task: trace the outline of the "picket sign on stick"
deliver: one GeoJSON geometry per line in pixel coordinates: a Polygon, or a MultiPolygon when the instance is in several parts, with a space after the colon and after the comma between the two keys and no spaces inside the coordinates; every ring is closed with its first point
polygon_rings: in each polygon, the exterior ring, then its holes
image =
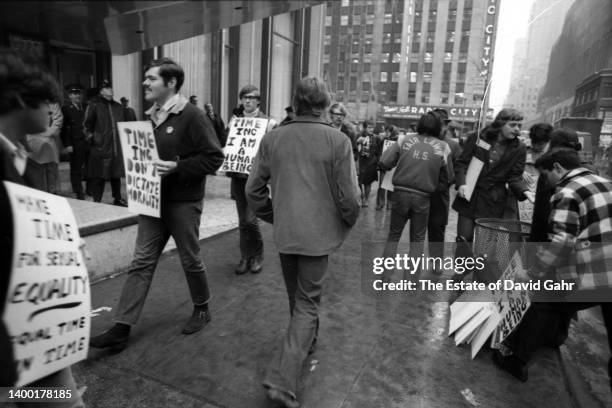
{"type": "Polygon", "coordinates": [[[220,170],[226,172],[233,172],[237,173],[250,174],[253,161],[257,153],[262,137],[266,133],[269,119],[258,118],[234,117],[229,124],[229,132],[227,142],[224,150],[225,158],[220,170]]]}
{"type": "Polygon", "coordinates": [[[91,309],[89,277],[80,248],[80,238],[76,221],[68,201],[62,197],[8,182],[4,183],[12,212],[13,228],[13,250],[9,284],[3,318],[13,342],[13,348],[19,376],[16,386],[23,386],[87,358],[90,331],[90,315],[91,309]]]}
{"type": "Polygon", "coordinates": [[[160,218],[161,186],[161,179],[154,165],[159,158],[153,129],[150,121],[135,121],[131,122],[121,122],[117,123],[122,148],[126,177],[126,189],[128,200],[128,210],[133,213],[160,218]]]}

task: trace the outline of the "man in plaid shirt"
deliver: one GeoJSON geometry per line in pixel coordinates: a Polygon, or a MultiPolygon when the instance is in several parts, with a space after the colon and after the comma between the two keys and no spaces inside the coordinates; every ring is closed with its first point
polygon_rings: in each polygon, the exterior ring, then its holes
{"type": "MultiPolygon", "coordinates": [[[[509,344],[514,354],[505,357],[498,352],[494,354],[494,363],[523,381],[527,380],[527,363],[533,352],[543,345],[560,345],[557,339],[551,337],[549,328],[541,323],[541,318],[554,314],[560,315],[559,325],[577,311],[600,305],[608,336],[609,347],[612,351],[612,306],[610,294],[612,279],[612,182],[583,167],[577,152],[572,149],[558,149],[545,154],[536,161],[535,166],[556,190],[551,199],[551,210],[548,233],[551,242],[539,248],[534,264],[527,272],[526,280],[531,279],[536,280],[553,276],[555,280],[575,283],[573,291],[565,295],[562,301],[532,303],[531,308],[513,334],[509,344]]],[[[608,365],[609,374],[612,379],[612,358],[608,365]]]]}

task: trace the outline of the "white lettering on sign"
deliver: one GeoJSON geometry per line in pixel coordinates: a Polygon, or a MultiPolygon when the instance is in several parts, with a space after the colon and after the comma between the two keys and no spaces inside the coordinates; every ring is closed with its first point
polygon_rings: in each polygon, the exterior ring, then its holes
{"type": "Polygon", "coordinates": [[[490,0],[489,4],[487,7],[487,13],[484,32],[484,41],[482,49],[481,66],[481,72],[486,72],[488,76],[488,69],[491,62],[491,56],[493,53],[492,46],[493,42],[493,38],[495,31],[494,22],[495,24],[495,17],[497,10],[497,4],[498,0],[490,0]]]}

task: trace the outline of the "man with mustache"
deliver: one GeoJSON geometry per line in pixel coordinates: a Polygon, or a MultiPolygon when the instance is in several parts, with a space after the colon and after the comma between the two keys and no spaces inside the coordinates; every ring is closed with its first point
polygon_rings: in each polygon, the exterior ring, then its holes
{"type": "Polygon", "coordinates": [[[178,93],[184,81],[184,70],[170,58],[163,58],[152,62],[145,74],[145,99],[155,103],[146,113],[152,121],[160,160],[154,164],[162,178],[161,191],[161,218],[139,215],[135,256],[130,266],[117,309],[115,324],[110,330],[92,338],[90,344],[97,348],[112,348],[118,351],[126,348],[131,327],[136,324],[147,296],[158,260],[170,236],[174,237],[194,306],[193,314],[182,330],[182,334],[192,334],[202,329],[211,319],[208,307],[210,295],[204,266],[200,258],[199,235],[206,175],[215,172],[222,163],[224,156],[212,125],[203,112],[178,93]]]}

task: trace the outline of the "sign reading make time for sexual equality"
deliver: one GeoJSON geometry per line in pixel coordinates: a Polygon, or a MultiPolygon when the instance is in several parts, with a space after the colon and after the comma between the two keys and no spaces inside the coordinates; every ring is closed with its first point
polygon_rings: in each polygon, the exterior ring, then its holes
{"type": "Polygon", "coordinates": [[[118,126],[123,154],[126,176],[126,189],[128,200],[128,210],[133,213],[160,218],[161,182],[161,178],[157,172],[154,162],[159,159],[155,138],[151,122],[147,121],[136,121],[132,122],[118,122],[118,126]]]}
{"type": "Polygon", "coordinates": [[[9,284],[5,304],[3,318],[11,339],[19,376],[16,386],[23,386],[86,358],[90,332],[90,288],[87,270],[81,253],[78,227],[70,206],[65,198],[9,182],[4,182],[12,213],[13,227],[13,250],[9,284]]]}

